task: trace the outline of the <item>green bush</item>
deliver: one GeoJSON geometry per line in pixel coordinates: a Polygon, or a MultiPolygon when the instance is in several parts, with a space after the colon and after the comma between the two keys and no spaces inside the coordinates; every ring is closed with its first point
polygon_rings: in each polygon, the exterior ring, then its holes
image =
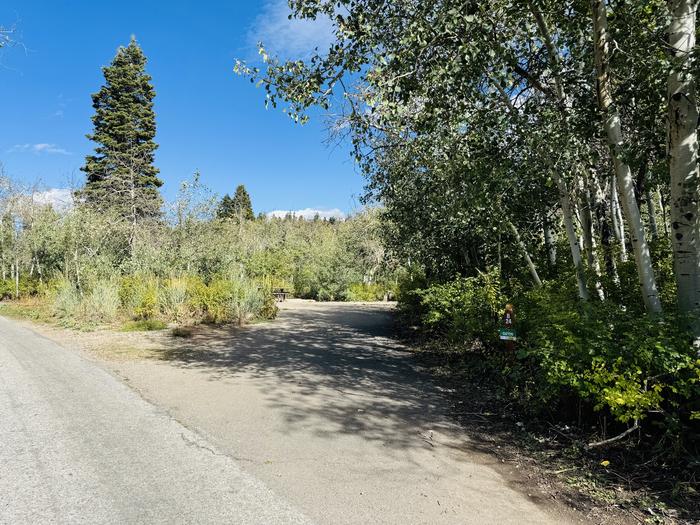
{"type": "MultiPolygon", "coordinates": [[[[20,297],[24,297],[37,295],[41,290],[41,283],[37,278],[21,275],[19,281],[19,289],[20,297]]],[[[6,279],[0,279],[0,300],[14,298],[16,290],[16,284],[14,279],[8,278],[6,279]]]]}
{"type": "Polygon", "coordinates": [[[53,309],[56,316],[60,318],[67,318],[77,314],[81,300],[80,294],[74,285],[69,280],[61,280],[57,282],[55,290],[53,293],[53,309]]]}
{"type": "Polygon", "coordinates": [[[159,285],[158,280],[151,276],[133,275],[123,277],[120,284],[119,295],[122,306],[127,313],[137,319],[152,319],[158,314],[158,293],[159,285]]]}
{"type": "Polygon", "coordinates": [[[139,320],[137,321],[131,321],[127,323],[123,326],[122,331],[128,332],[149,331],[154,331],[163,330],[167,328],[167,324],[165,322],[158,320],[139,320]]]}
{"type": "Polygon", "coordinates": [[[501,293],[501,285],[496,273],[481,273],[477,277],[461,278],[447,283],[433,285],[423,289],[417,289],[403,292],[402,309],[417,323],[431,334],[445,337],[453,341],[461,341],[473,339],[492,340],[496,337],[496,321],[498,314],[507,302],[501,293]]]}
{"type": "Polygon", "coordinates": [[[191,318],[192,314],[189,302],[190,293],[189,292],[191,286],[187,279],[183,278],[172,278],[165,281],[161,284],[160,291],[158,295],[160,312],[166,319],[181,323],[185,322],[191,318]]]}
{"type": "Polygon", "coordinates": [[[120,306],[119,287],[117,283],[111,280],[96,282],[86,294],[82,298],[79,309],[81,318],[87,322],[96,323],[110,323],[116,320],[120,306]]]}
{"type": "Polygon", "coordinates": [[[681,406],[700,396],[700,361],[695,350],[690,343],[692,339],[685,320],[671,312],[657,319],[635,312],[631,312],[610,302],[592,302],[584,305],[570,295],[564,295],[554,285],[526,293],[521,306],[521,330],[523,338],[518,356],[521,362],[533,365],[538,375],[538,384],[547,388],[539,388],[542,403],[552,403],[566,391],[593,405],[594,409],[607,411],[618,421],[625,422],[644,419],[651,413],[676,414],[681,406]]]}
{"type": "Polygon", "coordinates": [[[383,300],[387,291],[384,287],[377,284],[356,283],[349,286],[345,296],[348,301],[365,301],[367,302],[383,300]]]}
{"type": "Polygon", "coordinates": [[[118,318],[120,307],[119,286],[114,280],[97,281],[81,294],[79,290],[67,279],[61,279],[52,284],[46,293],[52,297],[52,309],[54,316],[80,326],[112,323],[118,318]]]}
{"type": "Polygon", "coordinates": [[[564,279],[519,294],[512,301],[516,306],[517,352],[511,359],[503,359],[504,348],[497,346],[497,310],[507,302],[494,275],[483,274],[473,278],[462,278],[446,283],[404,292],[401,307],[426,333],[453,341],[483,340],[498,351],[485,357],[504,384],[504,390],[529,411],[567,409],[565,405],[577,400],[595,411],[603,412],[622,423],[653,418],[654,424],[680,438],[682,428],[695,418],[700,419],[700,360],[687,327],[688,322],[671,311],[656,319],[638,311],[625,309],[612,301],[582,303],[578,298],[574,283],[564,279]]]}
{"type": "Polygon", "coordinates": [[[207,322],[218,323],[236,322],[242,324],[255,318],[273,318],[276,314],[276,307],[272,295],[255,282],[249,279],[244,278],[237,280],[218,278],[207,284],[199,283],[193,289],[192,305],[198,310],[207,322]]]}

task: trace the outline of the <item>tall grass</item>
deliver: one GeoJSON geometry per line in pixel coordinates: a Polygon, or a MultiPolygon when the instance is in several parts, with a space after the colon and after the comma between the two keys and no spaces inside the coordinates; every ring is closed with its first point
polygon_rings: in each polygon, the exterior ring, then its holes
{"type": "Polygon", "coordinates": [[[254,280],[244,277],[217,278],[208,283],[195,276],[183,276],[164,279],[144,275],[110,279],[98,280],[81,291],[67,279],[55,280],[50,287],[51,308],[54,316],[70,324],[83,326],[106,325],[128,322],[130,326],[140,326],[139,322],[155,321],[183,325],[202,323],[235,323],[242,325],[255,319],[270,319],[275,317],[277,309],[269,287],[254,280]]]}

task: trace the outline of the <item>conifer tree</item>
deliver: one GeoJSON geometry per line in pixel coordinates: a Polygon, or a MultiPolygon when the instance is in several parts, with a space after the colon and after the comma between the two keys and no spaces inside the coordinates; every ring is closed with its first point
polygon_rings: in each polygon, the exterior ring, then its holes
{"type": "Polygon", "coordinates": [[[228,193],[222,199],[219,205],[217,215],[218,213],[218,217],[224,219],[233,217],[235,214],[233,206],[233,200],[228,193]]]}
{"type": "Polygon", "coordinates": [[[145,70],[147,59],[133,36],[128,46],[119,48],[111,64],[103,69],[105,83],[99,91],[92,96],[95,113],[92,118],[94,129],[87,137],[96,143],[94,155],[87,155],[85,165],[80,169],[86,173],[86,185],[81,195],[85,202],[101,209],[112,209],[135,224],[139,218],[158,216],[160,212],[161,198],[158,189],[163,183],[158,177],[159,170],[153,165],[155,151],[158,146],[154,141],[156,126],[153,104],[155,93],[150,77],[145,70]]]}
{"type": "Polygon", "coordinates": [[[233,200],[233,208],[237,216],[241,217],[245,220],[254,220],[255,216],[254,215],[250,196],[244,185],[239,185],[236,190],[233,200]]]}
{"type": "Polygon", "coordinates": [[[227,194],[224,196],[219,206],[218,214],[220,218],[237,218],[243,220],[254,220],[255,216],[252,207],[251,198],[244,185],[239,185],[236,189],[233,199],[227,194]]]}

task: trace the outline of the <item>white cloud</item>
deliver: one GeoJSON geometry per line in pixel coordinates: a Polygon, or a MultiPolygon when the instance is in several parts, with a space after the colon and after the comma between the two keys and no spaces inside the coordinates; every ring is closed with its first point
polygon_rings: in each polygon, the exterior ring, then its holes
{"type": "Polygon", "coordinates": [[[36,154],[48,154],[71,155],[71,153],[65,149],[60,147],[55,144],[43,143],[39,143],[35,144],[19,144],[12,146],[6,153],[26,153],[28,152],[36,154]]]}
{"type": "Polygon", "coordinates": [[[346,218],[346,214],[339,209],[336,208],[332,209],[324,209],[304,208],[306,209],[294,210],[274,210],[267,213],[268,218],[269,217],[283,218],[290,214],[297,218],[300,217],[310,221],[317,215],[322,219],[328,219],[332,218],[341,219],[341,220],[346,218]]]}
{"type": "Polygon", "coordinates": [[[290,9],[286,0],[267,0],[249,32],[250,43],[255,46],[261,41],[271,53],[286,57],[303,58],[307,56],[317,47],[322,51],[329,47],[334,38],[333,29],[333,24],[329,18],[325,16],[312,20],[289,19],[290,9]]]}
{"type": "Polygon", "coordinates": [[[57,211],[63,211],[71,209],[74,204],[72,191],[67,188],[51,188],[44,191],[33,193],[32,197],[35,204],[42,205],[50,205],[57,211]]]}

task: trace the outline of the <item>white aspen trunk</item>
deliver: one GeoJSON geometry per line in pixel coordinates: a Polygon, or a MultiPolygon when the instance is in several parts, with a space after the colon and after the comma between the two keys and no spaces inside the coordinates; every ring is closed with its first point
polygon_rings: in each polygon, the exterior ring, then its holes
{"type": "Polygon", "coordinates": [[[585,272],[579,246],[574,223],[572,207],[567,186],[559,174],[555,173],[554,176],[559,192],[564,224],[567,237],[569,243],[576,275],[580,298],[585,301],[589,300],[589,295],[586,283],[585,272]]]}
{"type": "MultiPolygon", "coordinates": [[[[580,298],[584,301],[588,300],[589,296],[586,284],[585,271],[581,258],[580,247],[576,235],[573,217],[573,208],[571,204],[568,188],[566,183],[551,164],[552,175],[558,188],[564,223],[571,252],[576,275],[580,298]]],[[[559,57],[553,45],[544,19],[539,11],[532,3],[527,2],[534,15],[550,53],[552,61],[557,68],[559,57]]],[[[518,114],[505,90],[497,82],[493,84],[501,95],[503,102],[512,114],[518,114]]],[[[559,77],[555,74],[555,79],[557,91],[557,102],[563,107],[565,100],[564,92],[559,77]]]]}
{"type": "Polygon", "coordinates": [[[619,284],[619,276],[617,270],[617,266],[612,248],[611,238],[615,236],[611,228],[612,206],[611,201],[609,207],[604,192],[595,173],[592,173],[589,179],[593,192],[593,198],[595,213],[600,233],[601,245],[604,258],[606,271],[611,277],[614,283],[619,284]]]}
{"type": "Polygon", "coordinates": [[[658,228],[656,218],[656,210],[653,198],[655,196],[649,190],[645,190],[645,196],[647,205],[649,220],[649,224],[652,240],[656,241],[658,238],[658,228]]]}
{"type": "MultiPolygon", "coordinates": [[[[555,181],[559,191],[564,223],[575,269],[580,298],[585,301],[589,299],[584,268],[581,258],[579,242],[576,237],[576,232],[573,218],[574,214],[567,185],[558,172],[554,172],[555,181]]],[[[538,7],[532,1],[528,1],[527,5],[534,17],[543,42],[546,48],[551,67],[554,72],[555,96],[557,105],[566,112],[566,98],[559,72],[560,66],[560,60],[559,51],[555,46],[545,19],[538,7]]]]}
{"type": "Polygon", "coordinates": [[[545,218],[544,229],[544,239],[550,265],[553,267],[556,265],[557,248],[556,243],[556,235],[552,226],[551,220],[549,216],[545,218]]]}
{"type": "Polygon", "coordinates": [[[19,264],[17,260],[15,260],[15,299],[19,299],[19,264]]]}
{"type": "Polygon", "coordinates": [[[621,202],[630,230],[630,235],[640,284],[644,302],[648,312],[654,314],[662,311],[652,265],[651,257],[634,191],[634,183],[629,165],[622,160],[620,148],[623,142],[623,136],[619,114],[614,107],[609,84],[608,67],[608,42],[606,9],[604,0],[592,0],[595,60],[596,64],[599,105],[604,115],[604,127],[610,147],[616,174],[620,186],[621,202]]]}
{"type": "Polygon", "coordinates": [[[580,203],[581,201],[580,212],[581,224],[583,235],[583,240],[589,268],[594,272],[596,292],[601,301],[605,301],[605,295],[601,279],[601,268],[597,253],[597,242],[596,244],[593,228],[593,218],[591,210],[591,201],[590,192],[588,188],[588,179],[581,176],[579,180],[580,203]]]}
{"type": "Polygon", "coordinates": [[[519,247],[522,252],[527,265],[536,287],[542,287],[542,282],[538,274],[536,267],[533,262],[530,256],[526,246],[514,224],[510,221],[508,221],[508,225],[512,232],[519,247]]]}
{"type": "Polygon", "coordinates": [[[657,196],[660,204],[662,216],[662,222],[666,238],[670,237],[668,220],[667,207],[661,190],[657,187],[657,196]]]}
{"type": "MultiPolygon", "coordinates": [[[[669,30],[669,43],[674,64],[668,79],[668,147],[671,200],[670,205],[671,227],[671,238],[674,256],[674,270],[677,286],[678,307],[682,312],[696,315],[700,304],[700,237],[698,217],[698,143],[697,136],[698,112],[696,102],[696,92],[692,69],[688,67],[695,44],[697,0],[669,0],[668,5],[671,18],[669,30]]],[[[700,339],[700,326],[693,327],[695,337],[700,339]]]]}
{"type": "Polygon", "coordinates": [[[615,235],[619,242],[620,246],[620,260],[623,262],[627,262],[628,258],[626,240],[626,233],[619,200],[619,196],[617,186],[617,176],[613,174],[611,187],[612,211],[612,215],[614,223],[614,227],[615,235]]]}
{"type": "Polygon", "coordinates": [[[502,264],[501,243],[501,233],[499,229],[497,248],[497,258],[498,270],[499,278],[502,274],[502,264]]]}
{"type": "Polygon", "coordinates": [[[618,212],[617,194],[616,183],[616,179],[613,174],[613,176],[611,181],[610,190],[611,216],[613,228],[614,235],[618,242],[622,241],[622,235],[620,227],[620,222],[618,212]]]}
{"type": "Polygon", "coordinates": [[[76,282],[77,288],[81,296],[83,295],[82,285],[81,280],[81,276],[78,251],[76,248],[74,251],[74,260],[76,276],[76,282]]]}

